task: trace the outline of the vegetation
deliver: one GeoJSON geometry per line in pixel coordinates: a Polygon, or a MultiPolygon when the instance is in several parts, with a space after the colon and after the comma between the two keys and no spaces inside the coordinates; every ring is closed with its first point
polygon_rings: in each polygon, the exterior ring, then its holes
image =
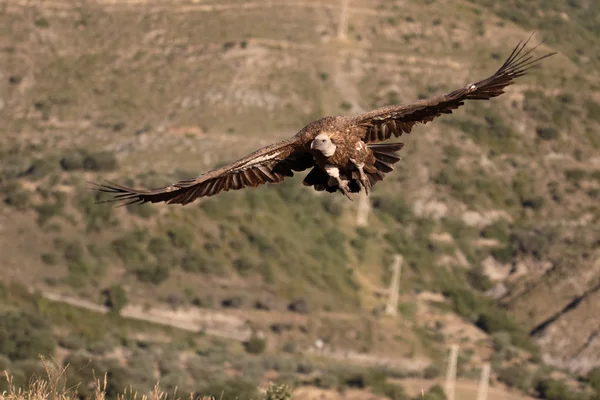
{"type": "MultiPolygon", "coordinates": [[[[587,1],[541,2],[475,0],[463,7],[432,1],[400,7],[376,0],[377,16],[350,12],[348,43],[327,40],[336,34],[328,15],[300,6],[251,9],[211,10],[210,0],[202,10],[111,5],[82,1],[67,14],[40,3],[0,13],[3,68],[0,86],[0,243],[6,280],[23,282],[41,295],[7,285],[0,288],[0,361],[0,369],[9,369],[16,387],[24,387],[33,375],[40,376],[37,354],[64,356],[73,367],[67,387],[80,383],[80,394],[94,396],[94,379],[108,374],[106,397],[113,397],[128,385],[144,393],[159,379],[164,391],[244,398],[261,396],[256,387],[269,375],[291,386],[308,385],[340,390],[352,387],[400,400],[408,394],[388,377],[412,374],[432,379],[440,375],[439,366],[447,345],[444,331],[422,315],[441,320],[445,312],[459,314],[457,325],[474,325],[488,336],[479,343],[468,343],[469,351],[488,357],[486,343],[494,346],[490,357],[499,380],[526,393],[550,397],[570,396],[576,378],[589,391],[597,387],[595,374],[565,377],[565,384],[534,372],[542,363],[540,355],[559,345],[538,349],[530,333],[549,315],[558,315],[576,295],[559,284],[569,279],[586,294],[592,289],[579,271],[591,271],[598,234],[600,174],[596,165],[600,108],[594,76],[599,66],[597,10],[587,1]],[[106,179],[141,187],[158,187],[226,163],[320,116],[431,96],[497,67],[511,43],[534,29],[558,55],[491,102],[472,102],[423,126],[416,126],[403,151],[403,160],[372,192],[368,226],[356,226],[356,202],[301,186],[304,171],[280,184],[226,193],[182,207],[147,204],[118,208],[102,203],[106,195],[90,191],[88,182],[106,179]],[[326,350],[361,352],[360,357],[424,357],[432,365],[422,372],[355,368],[350,361],[340,364],[328,357],[303,357],[319,338],[326,350]],[[389,263],[397,252],[404,257],[397,322],[380,313],[391,276],[389,263]],[[207,322],[192,333],[124,318],[133,313],[192,326],[207,322]],[[110,308],[105,316],[46,300],[59,292],[83,304],[110,308]],[[244,334],[244,342],[214,338],[217,329],[244,334]],[[364,52],[350,51],[354,41],[370,48],[364,52]],[[512,294],[510,300],[493,298],[505,288],[512,294]],[[446,300],[429,304],[436,294],[443,294],[446,300]],[[547,293],[556,293],[556,301],[547,302],[547,293]]],[[[466,377],[478,373],[478,361],[465,350],[459,372],[466,377]]],[[[434,387],[419,400],[444,398],[441,389],[434,387]]],[[[287,398],[287,390],[272,389],[269,399],[287,398]]]]}

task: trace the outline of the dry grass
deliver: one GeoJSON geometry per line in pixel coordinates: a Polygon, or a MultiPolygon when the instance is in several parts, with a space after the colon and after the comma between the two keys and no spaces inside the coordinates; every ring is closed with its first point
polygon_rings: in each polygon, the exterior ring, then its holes
{"type": "MultiPolygon", "coordinates": [[[[8,390],[0,394],[0,400],[80,400],[78,393],[78,385],[71,387],[67,386],[66,379],[68,365],[62,367],[57,363],[41,357],[41,362],[46,372],[47,377],[32,377],[27,388],[19,388],[14,385],[12,376],[5,370],[5,377],[8,381],[8,390]]],[[[171,396],[161,390],[158,382],[149,393],[141,393],[125,390],[116,396],[117,400],[166,400],[170,398],[174,400],[178,400],[182,397],[177,397],[176,392],[171,396]]],[[[107,373],[101,378],[95,378],[93,395],[87,399],[91,400],[106,400],[107,377],[107,373]]],[[[191,400],[197,399],[206,400],[216,400],[212,397],[195,397],[191,393],[188,398],[191,400]]]]}

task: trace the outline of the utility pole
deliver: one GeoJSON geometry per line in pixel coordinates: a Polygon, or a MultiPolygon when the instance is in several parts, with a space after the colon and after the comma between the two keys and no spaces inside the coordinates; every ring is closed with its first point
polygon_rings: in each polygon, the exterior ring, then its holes
{"type": "Polygon", "coordinates": [[[447,400],[455,400],[455,385],[456,375],[457,359],[459,346],[455,344],[451,346],[451,350],[446,373],[445,387],[445,391],[447,400]]]}
{"type": "Polygon", "coordinates": [[[359,203],[357,209],[356,224],[361,227],[367,225],[368,215],[370,210],[370,206],[368,198],[365,193],[361,191],[359,198],[359,203]]]}
{"type": "Polygon", "coordinates": [[[389,315],[396,316],[397,314],[398,303],[399,293],[399,283],[403,258],[399,253],[394,256],[394,261],[392,267],[393,271],[392,276],[392,280],[390,284],[388,301],[385,312],[389,315]]]}
{"type": "Polygon", "coordinates": [[[479,387],[478,389],[477,400],[487,400],[488,387],[491,368],[490,363],[485,363],[482,369],[479,387]]]}
{"type": "Polygon", "coordinates": [[[341,5],[340,16],[338,28],[338,38],[342,40],[346,40],[347,36],[349,4],[349,0],[341,0],[341,5]]]}

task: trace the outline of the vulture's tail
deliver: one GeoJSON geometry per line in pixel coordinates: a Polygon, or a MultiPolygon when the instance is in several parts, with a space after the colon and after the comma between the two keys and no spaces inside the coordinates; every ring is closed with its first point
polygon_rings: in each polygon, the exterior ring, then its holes
{"type": "MultiPolygon", "coordinates": [[[[397,153],[403,148],[404,143],[386,143],[368,144],[367,146],[373,153],[375,160],[372,164],[364,166],[364,171],[368,177],[372,187],[377,182],[383,180],[386,174],[392,171],[395,165],[400,159],[397,153]]],[[[320,191],[337,192],[338,186],[329,186],[329,177],[326,172],[315,166],[304,179],[303,184],[307,186],[313,186],[315,190],[320,191]]],[[[340,171],[342,179],[350,180],[349,186],[352,193],[356,193],[360,192],[361,188],[359,184],[359,175],[357,170],[351,171],[340,171]]]]}

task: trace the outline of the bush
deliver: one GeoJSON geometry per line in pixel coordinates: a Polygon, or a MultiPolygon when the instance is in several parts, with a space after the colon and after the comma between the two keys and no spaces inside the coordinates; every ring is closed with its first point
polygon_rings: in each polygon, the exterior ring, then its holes
{"type": "Polygon", "coordinates": [[[110,152],[106,152],[98,152],[85,155],[83,162],[83,167],[85,170],[96,171],[112,171],[118,168],[118,162],[114,154],[110,152]]]}
{"type": "Polygon", "coordinates": [[[45,158],[41,159],[38,159],[33,162],[25,173],[25,176],[30,179],[35,180],[41,179],[58,170],[58,164],[55,159],[49,158],[45,158]]]}
{"type": "Polygon", "coordinates": [[[509,348],[511,344],[511,336],[509,332],[503,331],[497,331],[499,332],[494,332],[492,335],[492,340],[494,349],[498,352],[505,350],[509,348]]]}
{"type": "Polygon", "coordinates": [[[104,304],[111,309],[112,313],[119,314],[121,310],[128,302],[127,294],[123,288],[119,285],[114,285],[104,291],[103,290],[104,299],[105,297],[104,304]]]}
{"type": "Polygon", "coordinates": [[[39,316],[21,311],[8,311],[0,313],[0,353],[8,357],[12,360],[21,360],[37,358],[39,354],[46,355],[52,355],[56,346],[56,342],[51,329],[47,322],[39,316]]]}
{"type": "Polygon", "coordinates": [[[60,164],[63,170],[67,171],[71,171],[83,169],[85,156],[81,151],[76,150],[74,151],[70,151],[65,154],[60,160],[60,164]]]}
{"type": "Polygon", "coordinates": [[[182,269],[187,272],[200,273],[206,273],[217,272],[219,268],[216,262],[212,260],[201,252],[194,250],[187,253],[183,258],[181,264],[182,269]]]}
{"type": "Polygon", "coordinates": [[[498,380],[504,383],[509,387],[516,388],[525,393],[528,393],[531,388],[532,384],[532,376],[530,372],[524,367],[517,365],[512,365],[501,369],[497,372],[498,376],[498,380]]]}
{"type": "Polygon", "coordinates": [[[84,249],[82,245],[79,241],[72,241],[66,243],[63,249],[63,256],[65,260],[69,263],[82,262],[84,257],[84,249]]]}
{"type": "Polygon", "coordinates": [[[87,345],[87,341],[85,337],[76,333],[72,333],[64,337],[60,338],[59,343],[60,346],[66,349],[72,350],[76,350],[85,349],[87,345]]]}
{"type": "Polygon", "coordinates": [[[155,265],[153,266],[140,267],[135,270],[136,278],[141,282],[147,283],[151,283],[157,285],[163,282],[168,279],[170,270],[169,268],[161,265],[155,265]]]}
{"type": "Polygon", "coordinates": [[[244,345],[246,352],[252,354],[259,354],[263,353],[266,348],[266,340],[257,336],[253,334],[250,338],[244,345]]]}
{"type": "Polygon", "coordinates": [[[179,248],[189,248],[189,247],[193,241],[194,237],[193,232],[186,228],[182,227],[174,227],[167,231],[167,235],[171,242],[174,247],[179,248]]]}
{"type": "Polygon", "coordinates": [[[111,244],[112,248],[125,264],[139,265],[145,262],[147,258],[146,254],[139,244],[140,238],[134,233],[130,233],[118,239],[115,239],[111,244]]]}
{"type": "Polygon", "coordinates": [[[564,175],[567,180],[577,185],[578,185],[581,180],[582,180],[586,177],[586,173],[585,171],[581,169],[576,168],[574,169],[568,169],[564,171],[564,175]]]}
{"type": "Polygon", "coordinates": [[[202,389],[198,394],[204,396],[211,396],[217,399],[224,400],[247,400],[256,399],[259,395],[257,387],[253,382],[241,379],[234,379],[224,382],[215,382],[202,389]]]}
{"type": "Polygon", "coordinates": [[[30,203],[31,193],[27,190],[22,188],[20,184],[16,183],[15,184],[7,185],[7,187],[3,188],[2,191],[5,194],[4,203],[18,209],[26,209],[30,203]]]}
{"type": "Polygon", "coordinates": [[[128,204],[126,207],[127,211],[133,215],[136,215],[144,219],[148,219],[156,213],[156,208],[152,207],[152,205],[148,203],[143,204],[128,204]]]}
{"type": "Polygon", "coordinates": [[[558,138],[559,136],[559,132],[556,128],[549,126],[547,127],[539,127],[536,129],[536,133],[539,138],[543,140],[553,140],[558,138]]]}
{"type": "Polygon", "coordinates": [[[536,389],[539,395],[542,399],[553,400],[573,400],[580,399],[580,394],[574,392],[562,381],[555,380],[550,378],[546,378],[539,381],[536,386],[536,389]]]}
{"type": "Polygon", "coordinates": [[[52,266],[52,265],[56,265],[57,260],[55,255],[50,253],[42,253],[40,257],[42,261],[44,264],[52,266]]]}
{"type": "Polygon", "coordinates": [[[590,386],[595,390],[600,393],[600,367],[595,367],[589,371],[586,377],[587,380],[590,386]]]}
{"type": "Polygon", "coordinates": [[[438,366],[434,365],[430,365],[424,369],[423,374],[424,379],[428,379],[428,380],[437,378],[437,377],[441,376],[441,370],[438,366]]]}
{"type": "Polygon", "coordinates": [[[315,378],[312,384],[318,388],[325,389],[335,389],[340,385],[340,381],[336,375],[326,373],[322,375],[315,378]]]}
{"type": "Polygon", "coordinates": [[[429,389],[422,398],[418,398],[421,400],[446,400],[446,396],[444,391],[442,387],[436,384],[429,389]]]}

